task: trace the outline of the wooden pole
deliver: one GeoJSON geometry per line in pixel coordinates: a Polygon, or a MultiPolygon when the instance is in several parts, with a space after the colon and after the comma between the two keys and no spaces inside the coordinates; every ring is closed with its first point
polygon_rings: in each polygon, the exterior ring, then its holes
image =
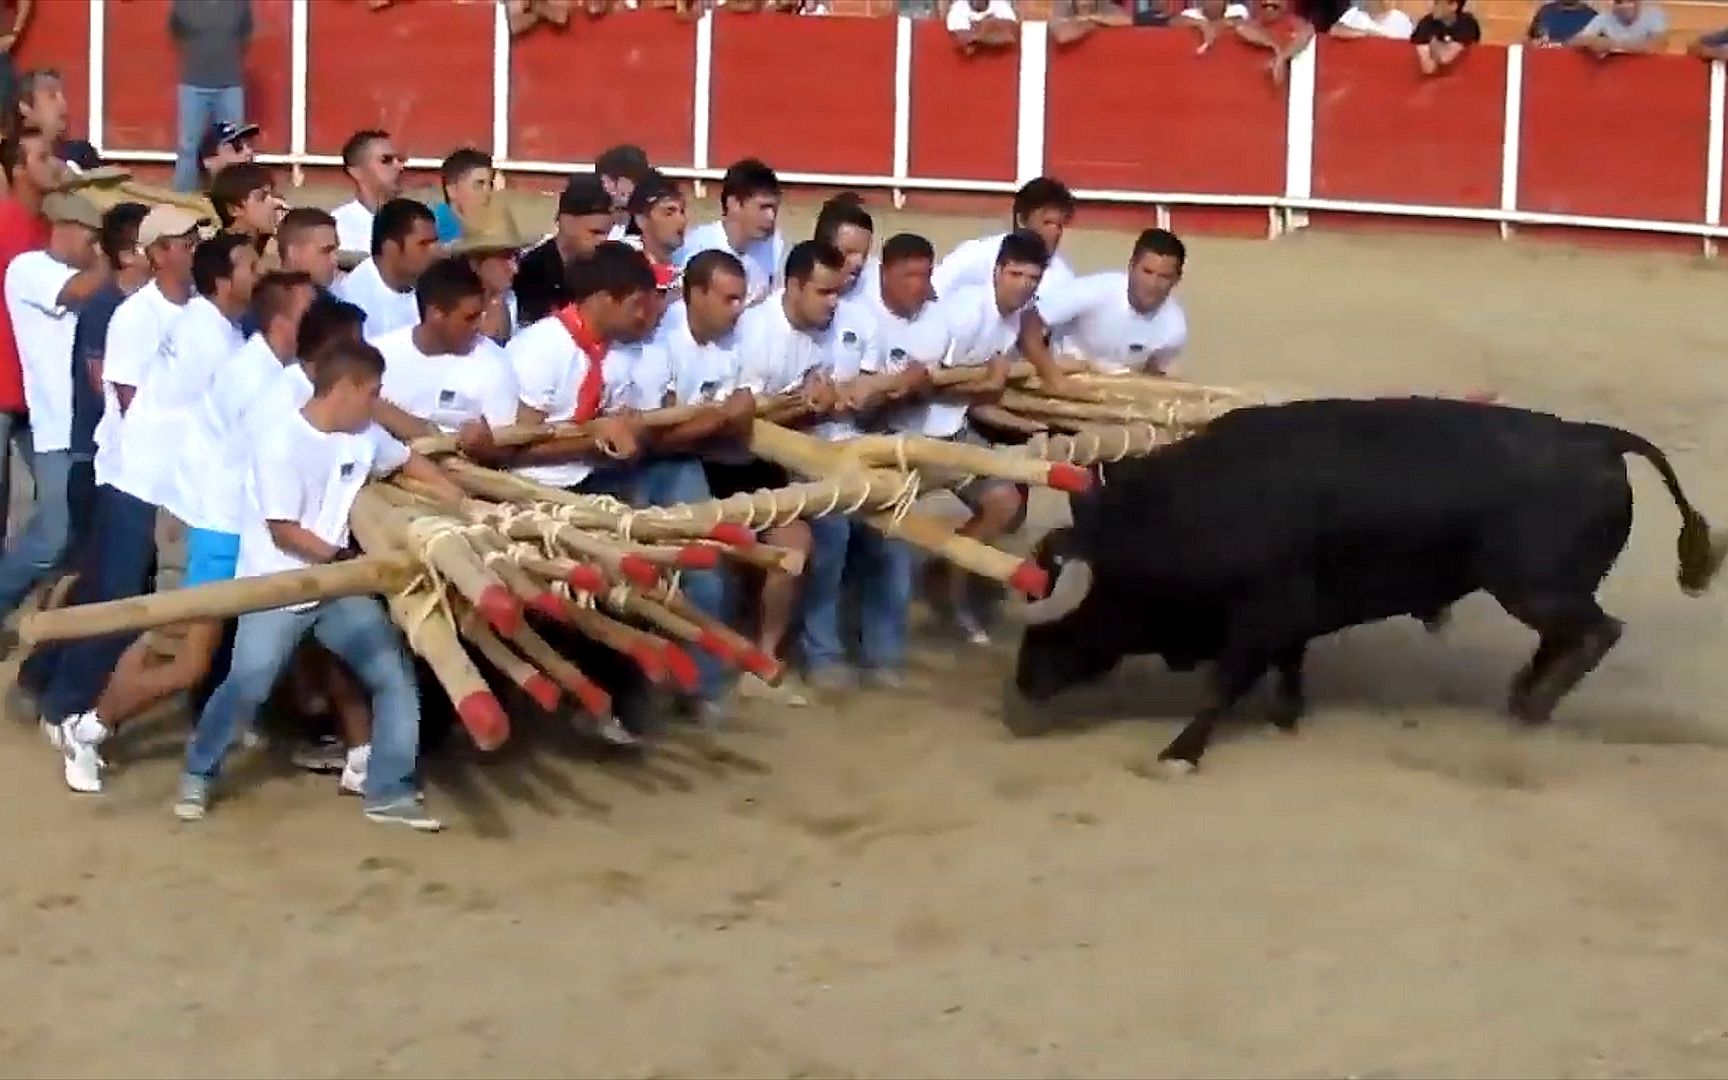
{"type": "Polygon", "coordinates": [[[460,636],[471,643],[484,659],[544,710],[550,712],[556,708],[561,696],[558,684],[530,662],[510,649],[496,634],[486,622],[475,614],[472,608],[465,608],[457,626],[460,636]]]}
{"type": "Polygon", "coordinates": [[[345,596],[389,593],[405,585],[419,567],[417,561],[403,554],[374,555],[265,576],[243,578],[114,601],[58,608],[26,614],[19,622],[19,639],[26,645],[144,630],[191,620],[228,619],[244,613],[345,596]]]}
{"type": "Polygon", "coordinates": [[[964,475],[987,476],[1024,484],[1046,486],[1073,493],[1090,488],[1091,476],[1085,470],[1064,462],[1052,462],[1005,452],[996,448],[906,435],[867,436],[846,441],[840,448],[842,454],[875,467],[931,468],[964,475]]]}
{"type": "Polygon", "coordinates": [[[612,713],[612,702],[609,694],[589,678],[573,663],[559,653],[533,628],[523,624],[510,639],[517,648],[577,701],[585,711],[597,720],[609,718],[612,713]]]}
{"type": "Polygon", "coordinates": [[[403,629],[410,648],[425,661],[453,704],[459,719],[480,749],[490,751],[502,745],[509,736],[509,720],[500,703],[462,646],[451,614],[441,607],[432,589],[424,587],[410,592],[390,595],[387,603],[394,621],[403,629]]]}

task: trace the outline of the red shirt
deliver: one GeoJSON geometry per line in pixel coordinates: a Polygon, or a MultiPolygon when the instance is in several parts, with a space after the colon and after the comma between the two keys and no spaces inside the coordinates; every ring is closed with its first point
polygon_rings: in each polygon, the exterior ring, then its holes
{"type": "MultiPolygon", "coordinates": [[[[27,251],[44,249],[49,241],[50,225],[42,215],[28,210],[14,199],[0,199],[0,283],[4,280],[5,271],[16,256],[27,251]]],[[[4,303],[0,303],[0,412],[23,413],[26,409],[20,358],[9,315],[4,303]]]]}

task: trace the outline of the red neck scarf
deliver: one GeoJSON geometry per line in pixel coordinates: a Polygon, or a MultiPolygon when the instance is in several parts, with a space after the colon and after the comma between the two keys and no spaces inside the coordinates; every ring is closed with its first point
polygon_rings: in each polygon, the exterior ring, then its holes
{"type": "Polygon", "coordinates": [[[577,423],[587,422],[599,414],[604,388],[603,360],[608,350],[608,343],[593,331],[575,305],[569,304],[558,309],[553,313],[569,334],[573,342],[588,360],[577,392],[572,420],[577,423]]]}

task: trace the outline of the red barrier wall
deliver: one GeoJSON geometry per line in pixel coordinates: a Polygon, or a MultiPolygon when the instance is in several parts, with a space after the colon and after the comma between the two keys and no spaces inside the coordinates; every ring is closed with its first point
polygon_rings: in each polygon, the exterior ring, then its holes
{"type": "Polygon", "coordinates": [[[933,178],[1014,181],[1016,173],[1019,94],[1019,56],[1017,50],[992,50],[967,56],[955,44],[941,22],[926,20],[914,24],[909,129],[909,174],[933,178]]]}
{"type": "Polygon", "coordinates": [[[891,174],[893,159],[895,20],[883,19],[817,18],[771,13],[736,15],[720,12],[714,20],[710,160],[719,167],[743,157],[760,157],[785,171],[881,175],[891,174]]]}
{"type": "Polygon", "coordinates": [[[74,134],[83,136],[88,115],[88,6],[72,3],[44,3],[35,5],[32,15],[13,54],[13,61],[18,71],[36,68],[53,68],[61,73],[70,108],[71,127],[74,134]]]}
{"type": "Polygon", "coordinates": [[[1709,68],[1692,58],[1668,56],[1596,58],[1577,51],[1532,49],[1525,56],[1519,208],[1533,211],[1681,221],[1702,221],[1706,180],[1709,68]]]}
{"type": "Polygon", "coordinates": [[[1227,38],[1219,40],[1207,54],[1197,56],[1195,34],[1175,31],[1092,35],[1067,48],[1051,47],[1047,83],[1046,170],[1076,187],[1202,193],[1275,194],[1284,188],[1286,105],[1284,94],[1267,73],[1269,54],[1227,38]]]}
{"type": "Polygon", "coordinates": [[[612,145],[629,142],[643,147],[655,163],[690,166],[693,140],[695,25],[666,12],[647,12],[634,17],[585,20],[575,33],[529,33],[511,42],[509,156],[520,160],[589,161],[612,145]]]}
{"type": "MultiPolygon", "coordinates": [[[[175,148],[178,122],[175,88],[179,73],[178,56],[167,30],[170,0],[128,0],[106,5],[105,102],[104,142],[107,147],[126,150],[175,148]]],[[[254,34],[245,62],[246,118],[262,126],[260,147],[267,151],[287,151],[291,110],[290,65],[290,0],[253,0],[254,34]]],[[[70,6],[63,1],[37,5],[39,10],[70,6]]]]}
{"type": "Polygon", "coordinates": [[[1317,198],[1471,207],[1499,206],[1506,81],[1506,55],[1502,49],[1471,50],[1451,71],[1435,78],[1421,75],[1410,46],[1404,42],[1319,40],[1318,45],[1312,191],[1317,198]]]}
{"type": "Polygon", "coordinates": [[[491,99],[494,8],[491,4],[415,4],[402,10],[371,11],[361,0],[320,0],[309,7],[307,151],[334,155],[355,130],[377,127],[392,132],[399,148],[409,155],[442,158],[454,149],[466,145],[490,148],[492,132],[491,99]]]}

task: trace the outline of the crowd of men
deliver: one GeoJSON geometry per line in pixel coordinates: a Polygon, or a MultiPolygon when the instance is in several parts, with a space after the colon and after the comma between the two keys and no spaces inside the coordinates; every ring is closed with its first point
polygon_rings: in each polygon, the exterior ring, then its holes
{"type": "MultiPolygon", "coordinates": [[[[751,455],[746,437],[760,398],[798,395],[811,433],[836,441],[870,430],[989,442],[968,407],[1002,393],[1011,357],[1024,357],[1060,393],[1065,355],[1109,370],[1166,372],[1187,340],[1185,317],[1173,295],[1186,259],[1182,241],[1162,229],[1142,233],[1116,272],[1078,276],[1060,254],[1075,199],[1058,179],[1037,178],[1015,194],[1007,230],[965,242],[944,257],[912,232],[883,237],[861,197],[848,193],[826,200],[807,239],[781,232],[782,185],[767,163],[743,159],[724,172],[716,221],[692,225],[685,192],[633,146],[614,147],[563,187],[545,238],[519,235],[497,196],[490,158],[465,148],[445,160],[433,206],[402,195],[404,159],[386,130],[357,131],[342,150],[354,197],[332,211],[286,205],[269,169],[253,160],[255,127],[217,123],[201,139],[197,164],[215,220],[175,206],[122,203],[102,212],[68,184],[60,129],[33,126],[22,108],[1,145],[0,255],[8,326],[0,327],[0,405],[34,464],[34,503],[0,563],[0,617],[75,568],[69,603],[95,602],[338,561],[353,556],[348,515],[366,480],[400,470],[443,498],[462,497],[445,471],[406,447],[421,435],[453,433],[464,457],[553,487],[655,506],[787,484],[783,470],[751,455]],[[588,423],[603,452],[564,439],[511,448],[492,437],[500,427],[546,421],[588,423]],[[668,405],[700,406],[694,418],[667,429],[643,423],[643,414],[668,405]],[[939,392],[929,376],[936,367],[975,367],[972,380],[939,392]]],[[[302,718],[309,738],[293,754],[302,767],[334,773],[371,820],[437,829],[415,782],[421,720],[417,670],[379,600],[348,598],[190,624],[167,657],[150,638],[115,635],[36,650],[19,674],[72,791],[100,792],[106,743],[117,729],[179,692],[198,708],[175,807],[182,820],[202,818],[226,753],[249,742],[266,701],[302,718]]],[[[861,686],[892,687],[902,682],[915,566],[910,550],[841,514],[774,527],[765,539],[806,555],[803,575],[685,572],[684,594],[802,672],[776,688],[702,659],[698,690],[677,705],[699,723],[722,722],[735,693],[796,705],[861,686]],[[858,619],[842,619],[843,598],[856,591],[858,619]]],[[[1016,528],[1026,515],[1026,489],[986,478],[959,485],[967,535],[988,541],[1016,528]]],[[[924,576],[935,606],[968,642],[989,641],[966,579],[933,570],[924,576]]],[[[631,714],[606,737],[633,741],[645,719],[631,714]]]]}

